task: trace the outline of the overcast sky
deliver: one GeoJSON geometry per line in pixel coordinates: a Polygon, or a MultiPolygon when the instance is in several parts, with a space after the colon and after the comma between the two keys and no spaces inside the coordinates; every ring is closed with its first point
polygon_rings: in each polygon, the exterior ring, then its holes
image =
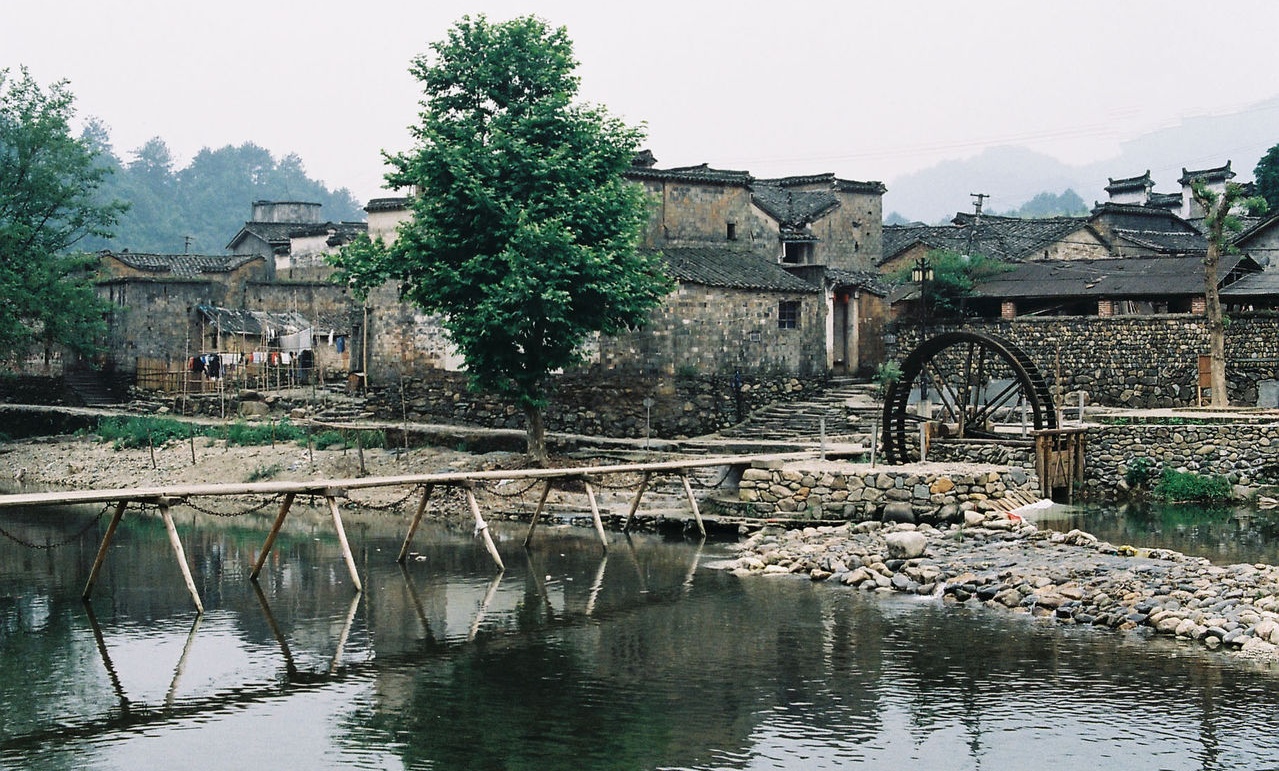
{"type": "Polygon", "coordinates": [[[464,14],[486,13],[494,20],[530,13],[567,28],[580,63],[583,96],[632,123],[644,123],[660,166],[709,164],[769,176],[833,171],[843,178],[886,181],[946,159],[968,157],[991,145],[1015,143],[1078,165],[1114,155],[1120,141],[1194,115],[1237,112],[1279,93],[1272,42],[1279,31],[1279,3],[1169,0],[1004,1],[787,0],[783,2],[664,0],[619,4],[589,0],[494,1],[388,0],[365,2],[242,0],[196,3],[167,0],[69,0],[21,3],[8,0],[0,16],[0,67],[28,66],[41,83],[67,78],[81,115],[105,121],[117,153],[125,160],[150,137],[162,137],[183,167],[199,149],[253,141],[278,157],[297,152],[310,174],[333,188],[348,187],[361,202],[383,194],[381,150],[406,150],[421,91],[406,68],[464,14]]]}

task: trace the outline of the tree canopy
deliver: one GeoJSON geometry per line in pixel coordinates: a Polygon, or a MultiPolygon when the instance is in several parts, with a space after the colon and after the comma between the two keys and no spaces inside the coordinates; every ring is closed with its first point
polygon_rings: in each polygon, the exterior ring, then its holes
{"type": "Polygon", "coordinates": [[[7,70],[0,70],[0,358],[12,361],[29,354],[38,345],[48,356],[55,347],[66,347],[80,354],[93,353],[105,329],[105,304],[96,297],[92,283],[92,261],[72,251],[87,236],[107,237],[126,206],[117,201],[103,199],[99,193],[111,169],[100,162],[92,141],[72,136],[70,128],[74,98],[64,80],[43,88],[24,67],[16,78],[7,70]]]}
{"type": "Polygon", "coordinates": [[[1269,149],[1258,162],[1254,170],[1256,193],[1267,202],[1269,209],[1273,210],[1279,207],[1279,143],[1269,149]]]}
{"type": "Polygon", "coordinates": [[[571,43],[564,28],[553,29],[533,16],[494,24],[482,16],[465,17],[410,68],[425,91],[420,123],[414,127],[415,149],[386,156],[393,170],[386,177],[393,188],[414,190],[412,219],[401,226],[395,243],[383,251],[361,244],[337,258],[338,269],[359,289],[392,280],[399,284],[403,297],[428,312],[442,314],[446,331],[463,356],[472,387],[511,397],[526,412],[530,454],[545,459],[542,413],[549,374],[579,362],[582,346],[592,332],[615,333],[640,324],[672,286],[657,256],[637,251],[648,210],[642,189],[621,178],[638,149],[643,134],[594,106],[576,104],[578,85],[571,43]]]}

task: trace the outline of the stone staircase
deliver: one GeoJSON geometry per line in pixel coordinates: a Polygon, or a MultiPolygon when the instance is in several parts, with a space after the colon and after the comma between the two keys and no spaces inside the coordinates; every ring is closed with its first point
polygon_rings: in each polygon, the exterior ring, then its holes
{"type": "Polygon", "coordinates": [[[104,373],[87,368],[69,368],[64,374],[64,383],[71,401],[85,407],[105,407],[119,404],[123,401],[114,395],[104,373]]]}
{"type": "Polygon", "coordinates": [[[853,378],[832,378],[822,393],[804,400],[775,403],[754,412],[743,422],[720,433],[724,437],[772,440],[801,440],[815,443],[820,440],[822,433],[822,419],[825,418],[825,438],[828,443],[840,443],[869,445],[873,428],[882,413],[882,404],[875,394],[876,387],[867,381],[853,378]]]}

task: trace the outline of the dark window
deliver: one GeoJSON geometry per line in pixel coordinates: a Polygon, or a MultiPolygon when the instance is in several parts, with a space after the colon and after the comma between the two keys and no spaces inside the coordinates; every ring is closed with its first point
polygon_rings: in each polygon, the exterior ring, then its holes
{"type": "Polygon", "coordinates": [[[732,241],[737,240],[737,232],[736,223],[728,222],[727,225],[726,234],[727,240],[732,241]]]}
{"type": "Polygon", "coordinates": [[[788,264],[806,264],[811,261],[812,249],[812,244],[805,242],[787,242],[783,244],[783,253],[782,262],[788,264]]]}
{"type": "Polygon", "coordinates": [[[790,301],[784,300],[779,302],[778,309],[778,329],[797,329],[799,325],[800,309],[800,301],[790,301]]]}

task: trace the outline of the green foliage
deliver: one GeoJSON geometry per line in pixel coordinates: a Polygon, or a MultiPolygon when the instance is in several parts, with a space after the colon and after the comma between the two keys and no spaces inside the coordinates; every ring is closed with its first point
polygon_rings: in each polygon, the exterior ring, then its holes
{"type": "MultiPolygon", "coordinates": [[[[929,262],[933,270],[933,279],[924,285],[924,302],[930,316],[962,316],[965,298],[972,296],[974,286],[982,281],[1012,270],[1012,266],[979,254],[966,255],[947,250],[935,250],[929,253],[929,262]]],[[[911,266],[901,269],[895,278],[902,283],[910,280],[911,266]]]]}
{"type": "Polygon", "coordinates": [[[69,134],[74,98],[62,80],[43,89],[24,67],[15,79],[7,69],[0,70],[0,319],[0,359],[17,360],[39,347],[47,357],[62,346],[79,355],[94,354],[106,329],[104,319],[109,306],[93,293],[91,260],[72,251],[87,235],[107,236],[126,206],[118,201],[104,201],[99,193],[111,170],[100,163],[92,144],[69,134]]]}
{"type": "Polygon", "coordinates": [[[1232,497],[1232,488],[1229,480],[1222,476],[1206,476],[1191,472],[1179,472],[1171,468],[1165,467],[1158,483],[1153,490],[1155,494],[1166,501],[1181,502],[1195,501],[1209,503],[1227,503],[1232,497]]]}
{"type": "Polygon", "coordinates": [[[1279,143],[1269,149],[1258,162],[1254,170],[1255,187],[1258,195],[1266,201],[1270,209],[1274,209],[1279,206],[1279,143]]]}
{"type": "Polygon", "coordinates": [[[113,238],[87,239],[86,248],[180,253],[189,249],[193,253],[220,254],[249,217],[253,200],[300,200],[321,203],[323,216],[333,221],[363,220],[362,208],[347,189],[331,191],[322,183],[309,178],[298,155],[290,154],[278,160],[267,150],[252,143],[201,150],[185,168],[175,169],[171,152],[163,140],[157,136],[131,152],[132,159],[124,164],[115,156],[104,129],[97,127],[86,131],[115,172],[104,189],[113,196],[130,203],[130,210],[121,217],[113,238]]]}
{"type": "Polygon", "coordinates": [[[111,441],[117,450],[121,449],[154,446],[161,446],[173,440],[185,440],[198,430],[196,426],[171,418],[144,416],[146,417],[110,418],[100,421],[95,432],[102,441],[111,441]]]}
{"type": "Polygon", "coordinates": [[[413,219],[401,226],[397,241],[385,250],[367,242],[343,251],[336,261],[343,277],[363,291],[386,280],[398,281],[403,297],[427,312],[442,314],[444,327],[464,358],[472,387],[508,396],[528,414],[530,451],[542,456],[541,412],[549,373],[579,363],[582,344],[592,332],[612,334],[643,324],[649,312],[673,286],[658,255],[637,252],[648,210],[642,189],[624,180],[643,134],[595,107],[575,104],[578,86],[571,44],[564,29],[552,29],[534,16],[496,23],[465,16],[431,52],[416,59],[411,69],[425,91],[415,149],[387,157],[393,169],[386,177],[391,188],[419,190],[413,201],[413,219]]]}
{"type": "Polygon", "coordinates": [[[1027,218],[1041,218],[1063,216],[1086,216],[1089,212],[1089,207],[1081,197],[1072,189],[1067,189],[1058,195],[1046,191],[1038,194],[1017,209],[1009,212],[1004,216],[1027,218]]]}
{"type": "Polygon", "coordinates": [[[1153,475],[1154,465],[1150,458],[1144,457],[1135,457],[1128,465],[1124,477],[1129,487],[1133,489],[1144,488],[1148,485],[1153,475]]]}

